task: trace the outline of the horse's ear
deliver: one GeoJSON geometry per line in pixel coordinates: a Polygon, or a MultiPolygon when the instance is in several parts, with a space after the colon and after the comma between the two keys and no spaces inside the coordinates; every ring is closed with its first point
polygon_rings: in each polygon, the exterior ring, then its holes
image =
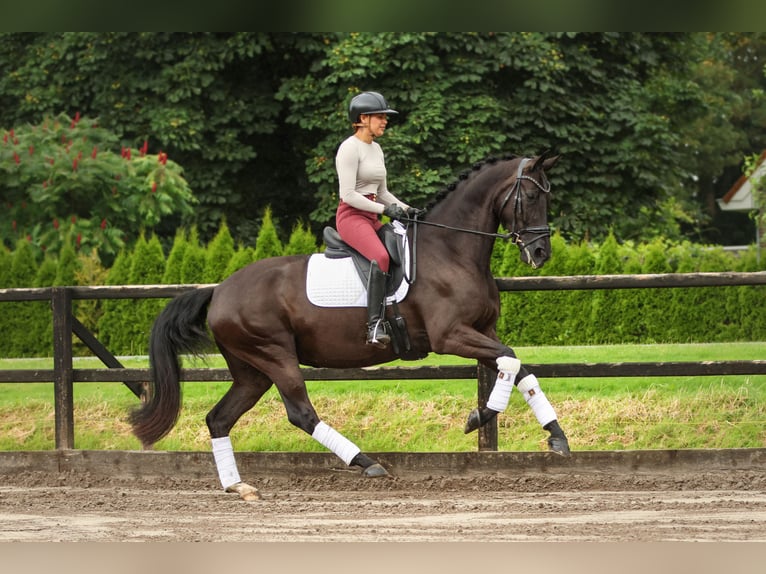
{"type": "Polygon", "coordinates": [[[533,171],[538,171],[536,170],[542,169],[546,171],[554,167],[559,160],[561,155],[554,155],[550,149],[547,149],[537,158],[533,166],[533,171]]]}

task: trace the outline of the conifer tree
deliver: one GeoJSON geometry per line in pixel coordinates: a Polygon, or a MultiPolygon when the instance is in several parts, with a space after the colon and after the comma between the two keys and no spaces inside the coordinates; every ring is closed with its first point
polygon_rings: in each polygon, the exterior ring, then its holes
{"type": "MultiPolygon", "coordinates": [[[[11,269],[13,257],[10,251],[4,246],[0,244],[0,288],[7,288],[11,287],[11,269]]],[[[14,303],[2,302],[0,305],[0,325],[9,326],[16,309],[14,303]]],[[[10,337],[5,336],[0,338],[0,356],[11,357],[11,344],[10,337]]]]}
{"type": "Polygon", "coordinates": [[[300,222],[294,226],[287,244],[284,249],[284,255],[309,255],[317,252],[316,240],[308,225],[307,226],[300,222]]]}
{"type": "MultiPolygon", "coordinates": [[[[44,301],[25,301],[19,302],[2,303],[11,307],[12,313],[7,324],[3,325],[4,336],[0,337],[8,346],[10,353],[4,356],[19,357],[35,356],[41,353],[37,343],[40,337],[45,335],[40,332],[39,317],[46,312],[48,316],[47,324],[50,329],[50,309],[48,303],[44,301]]],[[[30,242],[25,239],[20,239],[17,243],[12,259],[10,269],[10,287],[22,288],[34,285],[38,265],[35,259],[35,251],[30,242]]]]}
{"type": "Polygon", "coordinates": [[[240,269],[245,267],[254,261],[254,250],[251,248],[246,246],[240,245],[230,260],[225,271],[225,276],[227,277],[240,269]]]}
{"type": "MultiPolygon", "coordinates": [[[[53,352],[53,342],[52,315],[49,309],[39,309],[39,320],[40,324],[36,331],[39,333],[37,356],[52,356],[53,352]]],[[[58,269],[58,264],[56,259],[47,253],[37,270],[34,283],[35,287],[49,287],[55,285],[55,280],[58,269]]],[[[73,306],[76,304],[73,300],[73,306]]]]}
{"type": "MultiPolygon", "coordinates": [[[[128,299],[108,299],[103,301],[103,314],[98,323],[98,328],[101,342],[114,354],[128,354],[131,350],[130,335],[127,331],[131,319],[131,315],[135,302],[128,299]]],[[[110,285],[126,285],[130,283],[131,254],[123,249],[117,256],[107,276],[106,283],[110,285]]]]}
{"type": "Polygon", "coordinates": [[[229,262],[234,254],[234,242],[225,220],[222,221],[217,234],[207,246],[205,268],[203,278],[203,283],[219,283],[226,277],[225,273],[229,262]]]}
{"type": "Polygon", "coordinates": [[[54,280],[54,285],[59,286],[72,286],[76,284],[75,276],[77,271],[77,265],[78,265],[76,253],[71,240],[71,235],[67,235],[62,245],[59,256],[56,276],[54,280]]]}
{"type": "Polygon", "coordinates": [[[162,283],[168,285],[182,284],[182,265],[185,252],[189,245],[185,229],[180,227],[176,233],[174,240],[167,259],[164,273],[162,279],[162,283]]]}
{"type": "Polygon", "coordinates": [[[181,268],[181,284],[197,284],[204,283],[205,260],[206,261],[204,248],[200,245],[198,233],[196,227],[192,227],[189,237],[188,244],[183,254],[183,258],[181,268]]]}
{"type": "MultiPolygon", "coordinates": [[[[74,280],[76,285],[90,286],[105,285],[108,274],[108,270],[102,264],[97,249],[91,249],[87,253],[81,249],[77,255],[77,262],[74,280]]],[[[104,299],[82,299],[74,302],[76,316],[86,329],[98,337],[98,327],[100,319],[104,312],[104,299]]],[[[75,339],[74,344],[76,352],[89,352],[79,340],[75,339]]]]}
{"type": "Polygon", "coordinates": [[[271,209],[267,207],[264,213],[261,228],[257,236],[254,256],[256,260],[279,256],[283,254],[283,247],[279,239],[272,217],[271,209]]]}
{"type": "MultiPolygon", "coordinates": [[[[165,259],[162,247],[157,236],[153,234],[148,242],[142,233],[134,248],[130,274],[130,285],[155,285],[160,283],[165,270],[165,259]]],[[[132,324],[130,328],[133,338],[133,354],[143,354],[147,353],[149,335],[153,322],[167,301],[162,299],[146,299],[135,302],[132,324]]]]}

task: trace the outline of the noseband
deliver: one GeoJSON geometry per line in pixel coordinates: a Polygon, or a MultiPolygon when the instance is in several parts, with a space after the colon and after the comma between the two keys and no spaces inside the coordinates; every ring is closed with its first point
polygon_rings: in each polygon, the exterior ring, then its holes
{"type": "MultiPolygon", "coordinates": [[[[529,158],[525,158],[520,161],[514,183],[509,189],[502,202],[499,210],[498,215],[502,214],[511,197],[515,194],[514,207],[513,228],[506,238],[511,240],[514,244],[518,245],[519,249],[526,251],[528,256],[530,246],[546,237],[549,237],[551,232],[549,226],[542,226],[526,227],[521,229],[517,229],[518,221],[522,218],[523,212],[521,185],[522,180],[530,181],[535,184],[540,191],[546,194],[550,193],[550,182],[546,179],[544,180],[545,186],[533,178],[523,174],[523,168],[530,161],[529,158]],[[525,242],[522,237],[524,235],[534,235],[530,241],[525,242]]],[[[531,257],[528,258],[532,261],[531,257]]]]}

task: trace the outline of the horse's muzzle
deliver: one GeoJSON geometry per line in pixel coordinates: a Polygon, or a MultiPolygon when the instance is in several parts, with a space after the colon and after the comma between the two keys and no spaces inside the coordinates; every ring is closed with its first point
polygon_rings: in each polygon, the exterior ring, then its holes
{"type": "Polygon", "coordinates": [[[551,248],[550,243],[550,229],[547,227],[529,228],[520,233],[517,238],[516,243],[519,247],[521,260],[525,263],[530,265],[535,269],[541,268],[550,257],[551,248]]]}

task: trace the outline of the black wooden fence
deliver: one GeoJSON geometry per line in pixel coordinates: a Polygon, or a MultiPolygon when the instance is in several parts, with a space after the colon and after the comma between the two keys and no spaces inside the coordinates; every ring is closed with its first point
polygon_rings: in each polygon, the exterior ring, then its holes
{"type": "MultiPolygon", "coordinates": [[[[148,369],[126,368],[72,315],[72,301],[76,299],[123,299],[168,298],[205,285],[153,285],[149,286],[93,286],[7,289],[0,289],[0,301],[50,300],[52,311],[54,358],[51,370],[22,369],[0,370],[0,383],[53,382],[55,407],[55,447],[61,450],[74,449],[73,383],[78,382],[122,382],[140,399],[149,376],[148,369]],[[76,335],[108,368],[73,369],[72,334],[76,335]]],[[[766,272],[716,273],[521,277],[496,279],[500,291],[553,290],[571,290],[766,285],[766,272]]],[[[766,360],[744,361],[528,364],[524,365],[540,378],[701,376],[712,375],[766,375],[766,360]]],[[[301,369],[306,380],[351,380],[476,379],[478,404],[484,405],[495,381],[495,372],[478,365],[458,366],[379,367],[348,369],[308,368],[301,369]]],[[[209,382],[232,380],[227,369],[196,368],[182,370],[181,380],[209,382]]],[[[497,450],[497,425],[494,421],[478,430],[478,450],[497,450]]]]}

